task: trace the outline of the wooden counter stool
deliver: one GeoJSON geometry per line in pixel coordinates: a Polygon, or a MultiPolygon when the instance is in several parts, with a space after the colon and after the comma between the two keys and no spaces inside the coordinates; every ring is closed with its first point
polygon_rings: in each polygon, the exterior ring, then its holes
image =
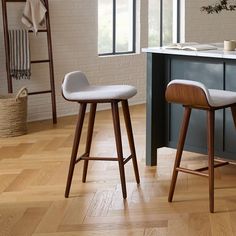
{"type": "Polygon", "coordinates": [[[183,105],[185,109],[184,113],[184,117],[182,122],[182,126],[180,132],[179,139],[173,173],[169,194],[168,202],[172,202],[174,192],[177,178],[178,172],[183,172],[197,175],[207,177],[209,178],[209,190],[210,212],[214,213],[214,168],[230,164],[225,161],[214,160],[214,132],[215,114],[215,110],[221,109],[229,107],[231,108],[235,126],[236,128],[236,92],[226,91],[222,90],[208,89],[202,83],[194,81],[184,80],[174,80],[169,83],[167,87],[165,96],[167,101],[173,103],[179,103],[183,105]],[[192,108],[206,110],[207,114],[207,136],[208,158],[208,167],[201,168],[193,170],[188,169],[180,167],[180,164],[184,145],[187,131],[192,108]],[[208,170],[208,173],[202,173],[206,170],[208,170]]]}
{"type": "Polygon", "coordinates": [[[128,161],[132,159],[137,184],[140,183],[138,167],[131,123],[128,103],[128,99],[134,96],[138,92],[133,86],[125,85],[96,86],[90,85],[84,73],[76,71],[66,74],[62,86],[62,94],[65,99],[69,101],[78,102],[80,106],[72,151],[70,164],[65,194],[66,199],[69,195],[73,174],[75,165],[80,161],[84,160],[83,176],[82,181],[86,182],[88,163],[90,160],[105,161],[118,161],[119,165],[120,177],[123,196],[124,200],[127,196],[126,187],[124,166],[128,161]],[[115,136],[117,152],[117,158],[109,157],[90,157],[90,152],[93,132],[97,103],[111,103],[112,112],[115,136]],[[131,154],[128,158],[123,158],[123,154],[122,145],[120,125],[118,105],[121,101],[124,117],[128,138],[131,154]],[[87,134],[87,140],[84,154],[77,158],[77,155],[85,114],[87,104],[91,104],[90,109],[90,113],[87,134]]]}

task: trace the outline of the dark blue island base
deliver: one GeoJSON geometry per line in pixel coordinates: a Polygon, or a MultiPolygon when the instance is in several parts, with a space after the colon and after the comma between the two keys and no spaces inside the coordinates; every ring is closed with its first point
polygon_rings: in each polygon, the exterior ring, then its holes
{"type": "MultiPolygon", "coordinates": [[[[155,166],[157,163],[157,148],[164,147],[169,147],[176,148],[178,139],[179,130],[183,115],[183,108],[181,105],[167,104],[165,100],[165,88],[169,81],[176,79],[194,80],[204,83],[208,88],[225,90],[236,91],[236,53],[235,59],[221,58],[181,55],[176,55],[160,53],[155,53],[147,52],[147,107],[146,130],[146,164],[149,166],[155,166]]],[[[215,116],[215,156],[236,161],[236,130],[234,126],[232,115],[230,109],[216,111],[215,116]]],[[[207,122],[206,112],[199,110],[193,110],[190,122],[187,136],[185,144],[185,150],[206,154],[207,150],[207,136],[206,120],[207,122]]]]}

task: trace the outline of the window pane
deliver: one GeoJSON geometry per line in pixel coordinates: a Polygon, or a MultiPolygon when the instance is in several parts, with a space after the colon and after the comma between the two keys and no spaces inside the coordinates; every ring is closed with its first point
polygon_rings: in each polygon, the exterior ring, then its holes
{"type": "Polygon", "coordinates": [[[160,0],[149,0],[149,47],[155,47],[160,46],[160,0]]]}
{"type": "Polygon", "coordinates": [[[116,3],[116,52],[124,52],[133,51],[133,0],[117,0],[116,3]]]}
{"type": "Polygon", "coordinates": [[[163,3],[163,45],[167,45],[172,43],[173,41],[173,0],[164,0],[163,3]]]}
{"type": "Polygon", "coordinates": [[[98,52],[99,54],[110,53],[112,52],[112,47],[113,49],[112,42],[113,38],[112,40],[113,35],[112,31],[113,13],[113,1],[111,0],[98,0],[98,52]]]}

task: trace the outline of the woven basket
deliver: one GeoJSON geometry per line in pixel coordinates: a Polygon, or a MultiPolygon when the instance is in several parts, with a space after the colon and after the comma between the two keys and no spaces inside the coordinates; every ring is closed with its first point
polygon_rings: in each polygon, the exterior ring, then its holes
{"type": "Polygon", "coordinates": [[[22,135],[27,133],[27,104],[28,92],[27,90],[24,86],[22,89],[21,88],[15,97],[13,94],[4,95],[0,95],[0,137],[12,137],[22,135]]]}

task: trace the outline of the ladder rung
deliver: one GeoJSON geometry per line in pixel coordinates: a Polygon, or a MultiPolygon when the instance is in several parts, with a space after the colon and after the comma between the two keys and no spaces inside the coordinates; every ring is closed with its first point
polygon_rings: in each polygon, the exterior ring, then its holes
{"type": "MultiPolygon", "coordinates": [[[[47,32],[47,29],[41,29],[39,30],[37,31],[39,32],[47,32]]],[[[30,33],[34,33],[34,31],[32,30],[27,31],[30,33]]]]}
{"type": "Polygon", "coordinates": [[[49,90],[45,90],[47,91],[43,91],[31,92],[27,94],[29,95],[34,95],[43,94],[50,93],[53,91],[49,90]]]}
{"type": "Polygon", "coordinates": [[[26,0],[3,0],[6,2],[26,2],[26,0]]]}
{"type": "Polygon", "coordinates": [[[47,63],[51,61],[48,59],[46,60],[37,60],[31,61],[32,64],[41,63],[47,63]]]}

